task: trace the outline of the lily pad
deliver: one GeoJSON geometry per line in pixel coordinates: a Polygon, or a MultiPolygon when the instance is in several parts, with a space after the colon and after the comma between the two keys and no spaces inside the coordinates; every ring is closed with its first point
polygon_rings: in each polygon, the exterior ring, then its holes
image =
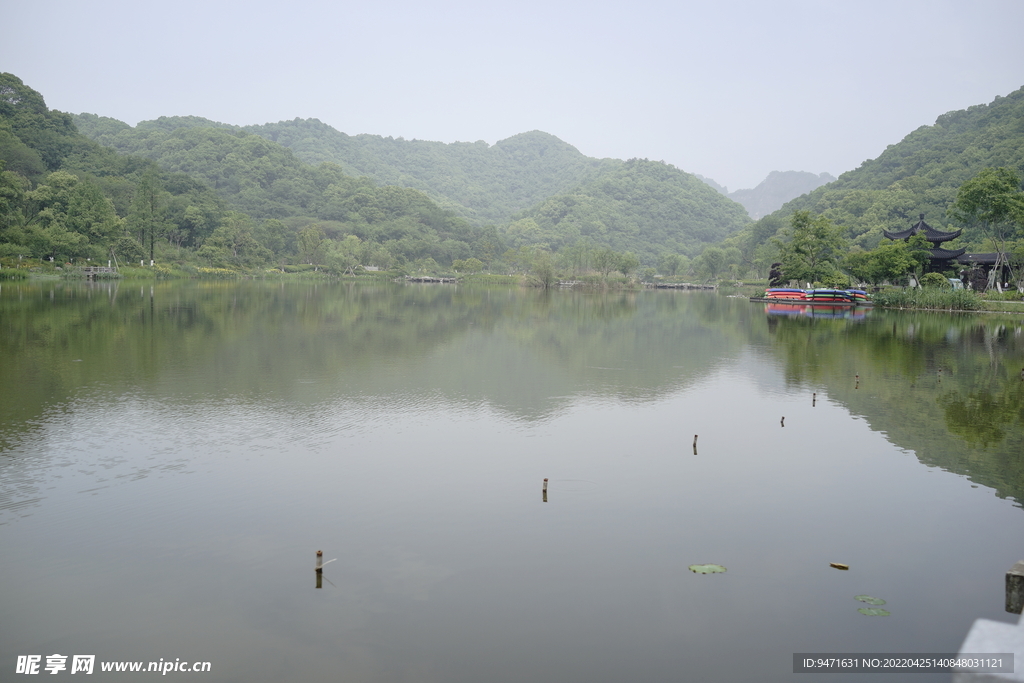
{"type": "Polygon", "coordinates": [[[886,604],[885,600],[865,595],[858,595],[853,599],[869,604],[878,606],[886,604]]]}
{"type": "Polygon", "coordinates": [[[690,570],[695,573],[705,574],[716,573],[723,573],[727,571],[725,566],[714,564],[709,564],[695,565],[697,564],[688,566],[690,570]]]}
{"type": "Polygon", "coordinates": [[[859,608],[858,611],[862,614],[869,616],[890,616],[890,612],[884,609],[880,608],[859,608]]]}

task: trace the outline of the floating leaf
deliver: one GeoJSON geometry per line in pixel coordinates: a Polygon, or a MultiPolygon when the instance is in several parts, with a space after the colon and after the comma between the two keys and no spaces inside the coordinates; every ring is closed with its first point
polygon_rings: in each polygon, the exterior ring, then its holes
{"type": "Polygon", "coordinates": [[[707,574],[712,573],[723,573],[728,570],[723,566],[715,564],[711,564],[695,565],[697,564],[688,566],[690,570],[695,573],[707,574]]]}
{"type": "Polygon", "coordinates": [[[862,614],[869,616],[890,616],[890,612],[884,609],[880,608],[859,608],[858,611],[862,614]]]}
{"type": "Polygon", "coordinates": [[[878,606],[886,604],[885,600],[865,595],[858,595],[853,599],[869,604],[878,606]]]}

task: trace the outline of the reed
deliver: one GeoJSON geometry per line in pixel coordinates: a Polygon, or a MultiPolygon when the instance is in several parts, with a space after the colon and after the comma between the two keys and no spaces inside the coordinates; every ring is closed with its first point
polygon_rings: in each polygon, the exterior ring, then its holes
{"type": "Polygon", "coordinates": [[[966,311],[980,310],[982,306],[981,299],[975,292],[968,290],[948,290],[932,288],[918,289],[892,289],[885,290],[872,294],[872,300],[877,307],[888,308],[966,311]]]}

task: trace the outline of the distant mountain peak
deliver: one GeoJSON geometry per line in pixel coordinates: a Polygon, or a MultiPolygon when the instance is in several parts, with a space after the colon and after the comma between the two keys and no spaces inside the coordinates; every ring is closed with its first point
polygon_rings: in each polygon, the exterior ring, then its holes
{"type": "Polygon", "coordinates": [[[773,171],[754,189],[741,189],[727,194],[730,198],[744,206],[750,216],[756,220],[777,210],[790,200],[808,193],[821,186],[837,179],[825,171],[819,174],[803,171],[773,171]]]}

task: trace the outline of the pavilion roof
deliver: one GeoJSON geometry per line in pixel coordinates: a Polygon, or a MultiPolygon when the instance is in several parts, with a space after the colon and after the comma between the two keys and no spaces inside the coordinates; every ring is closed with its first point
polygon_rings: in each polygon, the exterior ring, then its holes
{"type": "Polygon", "coordinates": [[[962,234],[962,228],[952,232],[940,231],[928,225],[924,220],[924,214],[920,214],[918,223],[907,229],[902,231],[894,232],[883,230],[883,235],[887,238],[894,240],[907,239],[914,235],[921,233],[925,235],[926,240],[936,246],[940,243],[952,240],[958,237],[962,234]]]}
{"type": "MultiPolygon", "coordinates": [[[[986,265],[991,266],[995,264],[998,256],[996,251],[991,253],[978,253],[964,254],[958,258],[958,262],[965,265],[986,265]]],[[[1007,256],[1004,252],[1002,261],[1006,262],[1007,256]]]]}
{"type": "Polygon", "coordinates": [[[967,248],[962,248],[957,250],[953,250],[938,248],[935,248],[928,250],[932,259],[937,260],[946,260],[960,257],[965,254],[967,248]]]}

